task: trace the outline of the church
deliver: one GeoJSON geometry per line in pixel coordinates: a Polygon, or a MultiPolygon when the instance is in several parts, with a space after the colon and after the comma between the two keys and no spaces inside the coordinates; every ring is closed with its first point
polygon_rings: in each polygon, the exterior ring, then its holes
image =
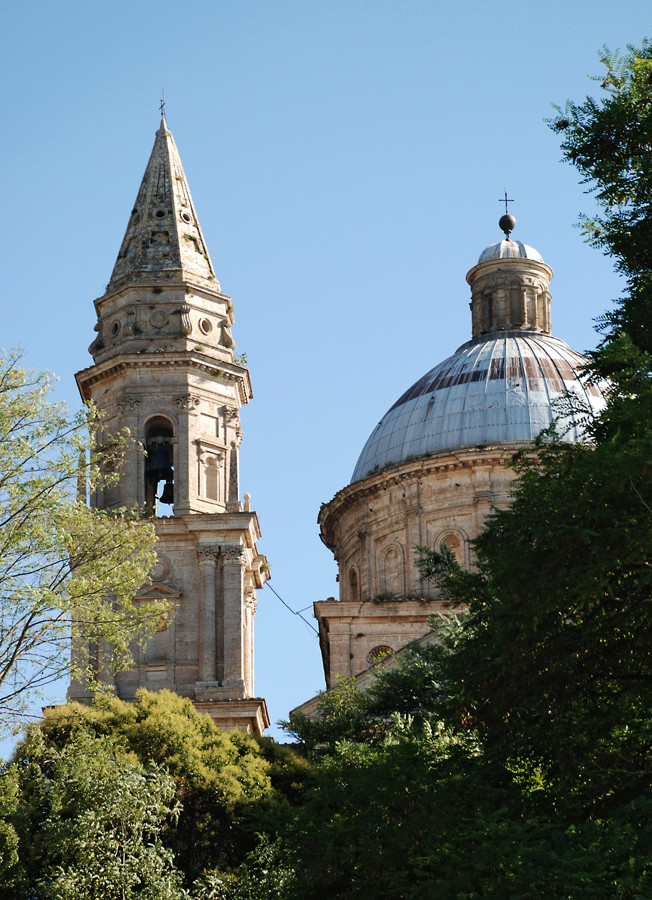
{"type": "MultiPolygon", "coordinates": [[[[362,676],[375,662],[430,633],[429,618],[448,609],[451,603],[433,586],[422,582],[414,564],[415,547],[425,545],[436,550],[446,545],[464,568],[473,564],[469,542],[478,535],[491,509],[508,506],[514,471],[508,465],[514,453],[527,447],[554,422],[558,435],[567,442],[582,441],[581,418],[598,412],[605,406],[602,391],[580,375],[586,359],[552,334],[550,282],[554,272],[535,249],[510,237],[516,220],[506,212],[498,224],[505,238],[486,247],[465,277],[470,289],[471,339],[404,391],[379,422],[362,449],[350,482],[320,509],[318,520],[322,542],[331,550],[338,565],[339,598],[314,603],[326,684],[330,689],[338,676],[362,676]],[[567,397],[573,397],[573,414],[569,415],[567,397]]],[[[311,716],[316,707],[313,699],[295,710],[311,716]]]]}
{"type": "MultiPolygon", "coordinates": [[[[264,698],[255,695],[253,677],[256,594],[269,576],[268,560],[256,550],[261,527],[247,495],[239,495],[240,408],[253,397],[249,372],[235,353],[233,301],[221,291],[203,236],[175,142],[163,116],[106,292],[95,301],[97,334],[89,349],[94,363],[76,375],[81,397],[102,411],[107,435],[128,429],[134,439],[116,485],[96,491],[90,503],[99,510],[138,505],[156,522],[158,563],[138,600],[167,599],[176,608],[171,622],[137,653],[133,669],[113,677],[119,698],[131,700],[139,688],[170,689],[188,698],[222,728],[240,728],[259,736],[270,723],[264,698]]],[[[327,690],[339,676],[363,678],[376,661],[431,633],[430,617],[449,608],[449,601],[434,586],[421,582],[414,561],[415,546],[449,547],[463,567],[473,566],[469,541],[478,535],[491,509],[508,506],[514,471],[507,466],[514,453],[527,447],[554,422],[563,441],[583,440],[578,418],[565,416],[561,402],[570,395],[587,416],[600,411],[605,401],[599,388],[581,378],[585,358],[552,335],[550,282],[554,272],[534,248],[510,237],[516,222],[507,212],[498,223],[505,237],[485,248],[465,278],[470,289],[471,339],[403,392],[380,421],[363,447],[350,482],[319,510],[320,538],[332,552],[338,567],[339,598],[314,603],[327,690]]],[[[92,698],[84,684],[72,683],[68,698],[86,703],[92,698]]],[[[314,715],[317,702],[309,700],[295,710],[314,715]]],[[[103,675],[101,647],[97,653],[97,675],[103,675]]]]}

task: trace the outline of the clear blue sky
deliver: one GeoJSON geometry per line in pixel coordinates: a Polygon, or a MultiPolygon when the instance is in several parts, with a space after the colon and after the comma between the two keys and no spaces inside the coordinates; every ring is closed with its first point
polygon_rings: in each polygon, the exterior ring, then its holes
{"type": "MultiPolygon", "coordinates": [[[[554,103],[600,91],[586,76],[599,73],[598,48],[638,44],[649,31],[648,0],[527,0],[523,3],[425,0],[233,0],[81,2],[34,0],[4,5],[1,17],[3,215],[1,221],[3,307],[1,346],[23,345],[29,364],[58,373],[62,398],[77,406],[74,372],[88,365],[95,316],[92,303],[107,283],[159,122],[158,103],[164,85],[169,125],[175,136],[216,271],[236,310],[234,338],[248,357],[255,397],[242,416],[241,489],[250,493],[264,532],[259,547],[271,559],[272,585],[292,607],[310,614],[312,602],[337,594],[335,562],[319,540],[316,519],[320,504],[348,482],[363,444],[380,417],[407,387],[471,336],[466,273],[486,245],[498,240],[499,198],[507,187],[518,222],[514,236],[536,247],[553,269],[553,332],[581,351],[596,344],[591,322],[620,290],[609,262],[585,246],[574,222],[592,206],[573,170],[560,163],[558,140],[543,123],[554,103]]],[[[258,595],[256,683],[275,721],[324,686],[316,635],[265,589],[258,595]]]]}

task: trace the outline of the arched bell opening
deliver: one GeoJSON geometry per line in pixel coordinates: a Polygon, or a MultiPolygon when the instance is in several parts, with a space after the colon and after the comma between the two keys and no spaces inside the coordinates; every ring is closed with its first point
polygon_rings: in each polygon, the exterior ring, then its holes
{"type": "Polygon", "coordinates": [[[146,453],[145,468],[145,489],[146,511],[149,516],[167,516],[173,514],[174,494],[174,454],[173,450],[174,434],[172,424],[166,419],[162,417],[157,417],[147,422],[144,439],[146,453]]]}

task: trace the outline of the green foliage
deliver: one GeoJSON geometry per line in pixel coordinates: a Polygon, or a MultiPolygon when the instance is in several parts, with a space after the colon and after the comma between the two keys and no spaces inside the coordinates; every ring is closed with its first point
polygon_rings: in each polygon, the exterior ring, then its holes
{"type": "MultiPolygon", "coordinates": [[[[287,749],[237,731],[222,732],[187,700],[166,691],[154,694],[141,690],[132,704],[108,697],[99,697],[91,707],[74,703],[46,710],[44,722],[30,731],[0,781],[7,791],[0,822],[0,832],[14,848],[12,867],[6,877],[8,885],[21,879],[26,891],[44,883],[43,859],[64,867],[43,844],[47,835],[55,835],[54,846],[64,833],[70,836],[70,854],[65,884],[93,877],[95,861],[116,852],[110,833],[111,805],[121,803],[133,790],[136,810],[138,785],[142,783],[144,795],[152,772],[159,773],[150,800],[166,804],[169,812],[154,821],[154,807],[147,813],[151,827],[147,840],[125,830],[130,853],[145,844],[150,847],[147,865],[159,865],[161,873],[172,872],[172,859],[186,886],[201,897],[210,884],[246,885],[250,876],[245,861],[251,855],[252,865],[265,869],[265,832],[274,833],[300,800],[311,772],[307,763],[287,749]],[[92,861],[84,856],[77,844],[100,804],[108,825],[93,825],[98,843],[92,861]],[[63,801],[54,805],[54,783],[60,776],[60,761],[65,760],[65,791],[75,791],[75,826],[63,801]],[[97,745],[98,767],[87,759],[97,745]],[[101,788],[104,776],[116,785],[101,788]]],[[[178,882],[171,876],[171,892],[178,882]]],[[[143,819],[139,828],[150,827],[143,819]]]]}
{"type": "Polygon", "coordinates": [[[636,799],[612,804],[608,814],[577,816],[565,814],[555,783],[532,755],[499,760],[487,750],[485,736],[449,714],[450,725],[436,717],[451,701],[439,682],[464,637],[464,627],[455,627],[443,639],[449,650],[432,652],[443,645],[415,646],[395,657],[396,667],[378,671],[378,680],[362,698],[345,682],[337,686],[338,700],[322,707],[327,713],[335,704],[340,712],[324,727],[328,740],[312,750],[318,766],[293,818],[287,821],[274,848],[275,857],[286,873],[278,896],[286,898],[419,898],[544,897],[582,900],[586,897],[646,898],[652,886],[652,831],[648,824],[652,806],[649,790],[636,799]],[[349,721],[364,721],[362,707],[368,695],[368,731],[360,741],[345,739],[349,721]],[[421,718],[398,714],[395,707],[411,703],[421,718]],[[379,729],[381,710],[395,710],[379,729]]]}
{"type": "Polygon", "coordinates": [[[15,888],[16,882],[20,875],[21,869],[19,862],[19,837],[14,823],[20,800],[20,794],[15,769],[7,768],[0,773],[0,883],[9,888],[15,888]]]}
{"type": "Polygon", "coordinates": [[[553,130],[561,135],[564,158],[576,167],[596,200],[598,212],[594,217],[582,217],[584,232],[589,242],[613,257],[616,268],[626,277],[627,294],[617,302],[616,309],[602,318],[601,323],[611,347],[603,347],[591,357],[593,365],[601,375],[635,382],[638,377],[649,382],[652,336],[649,325],[652,314],[652,163],[650,152],[652,132],[652,41],[645,39],[640,48],[629,47],[626,54],[610,53],[605,47],[600,57],[606,71],[599,79],[604,93],[600,101],[590,97],[580,104],[569,102],[550,123],[553,130]]]}
{"type": "MultiPolygon", "coordinates": [[[[523,473],[510,509],[495,514],[475,544],[478,572],[464,577],[443,573],[442,588],[467,601],[470,611],[455,652],[448,661],[448,676],[452,689],[447,711],[461,724],[481,729],[488,748],[505,762],[512,755],[536,759],[556,782],[559,795],[582,808],[633,799],[648,788],[652,774],[649,751],[652,730],[648,714],[652,701],[652,617],[649,599],[652,594],[652,534],[650,461],[652,457],[652,434],[644,441],[599,444],[593,448],[557,445],[542,449],[538,464],[523,473]]],[[[425,553],[423,570],[437,572],[437,562],[425,553]]]]}
{"type": "Polygon", "coordinates": [[[80,728],[62,751],[46,743],[40,730],[34,729],[22,747],[11,770],[3,777],[22,789],[23,807],[3,808],[4,818],[13,818],[17,832],[23,839],[19,865],[8,866],[0,896],[9,898],[34,897],[50,900],[83,900],[137,897],[176,900],[186,896],[180,889],[180,876],[173,865],[171,852],[163,847],[160,836],[163,822],[177,818],[179,806],[175,799],[175,782],[162,767],[151,764],[146,768],[107,737],[95,737],[80,728]],[[24,841],[26,830],[30,841],[24,841]]]}
{"type": "Polygon", "coordinates": [[[308,751],[322,750],[333,750],[340,740],[360,740],[369,739],[379,726],[370,718],[368,695],[356,689],[355,678],[346,678],[338,677],[336,685],[330,690],[319,695],[318,717],[310,718],[301,713],[293,713],[287,723],[282,723],[287,731],[294,737],[299,739],[308,751]]]}
{"type": "Polygon", "coordinates": [[[537,455],[520,460],[520,477],[510,509],[495,514],[475,544],[478,572],[465,575],[425,552],[422,572],[437,577],[446,591],[471,609],[457,651],[451,656],[450,679],[456,688],[448,710],[461,722],[482,730],[488,750],[498,759],[527,758],[548,774],[550,791],[575,810],[609,809],[648,793],[652,773],[649,751],[652,733],[648,711],[652,708],[652,566],[652,348],[649,325],[652,308],[652,169],[652,43],[645,41],[641,50],[631,49],[626,56],[603,54],[605,99],[569,105],[551,125],[564,136],[563,151],[594,191],[600,215],[584,226],[591,229],[590,240],[614,257],[628,288],[604,323],[605,338],[590,358],[593,378],[609,377],[608,408],[588,429],[595,445],[540,444],[537,455]]]}
{"type": "Polygon", "coordinates": [[[286,895],[294,880],[294,873],[281,858],[277,848],[266,836],[262,835],[258,845],[236,872],[220,876],[210,873],[194,882],[192,893],[193,900],[276,900],[286,895]]]}
{"type": "Polygon", "coordinates": [[[440,616],[433,623],[437,629],[437,641],[410,644],[398,654],[387,659],[374,669],[374,678],[362,690],[357,687],[355,678],[338,678],[336,685],[319,696],[318,715],[312,718],[295,712],[286,723],[282,723],[288,732],[301,742],[302,749],[317,757],[336,752],[340,742],[382,743],[394,730],[397,719],[403,719],[418,727],[425,725],[436,727],[442,716],[448,691],[446,683],[446,659],[455,645],[460,627],[460,619],[456,616],[440,616]]]}
{"type": "Polygon", "coordinates": [[[396,717],[393,728],[382,741],[357,743],[341,741],[334,751],[322,756],[317,777],[297,815],[277,845],[277,853],[293,874],[284,881],[282,898],[424,898],[539,897],[581,900],[586,897],[647,897],[651,886],[652,836],[645,824],[652,808],[649,796],[621,806],[613,816],[573,822],[550,807],[538,773],[490,762],[478,737],[443,724],[419,726],[396,717]]]}
{"type": "Polygon", "coordinates": [[[221,732],[206,715],[198,714],[189,701],[167,691],[154,694],[141,690],[132,704],[113,698],[99,701],[91,708],[73,704],[48,712],[43,726],[44,733],[58,744],[66,741],[78,722],[118,741],[136,755],[141,763],[165,765],[178,784],[182,806],[177,823],[167,825],[166,843],[174,852],[178,863],[189,876],[196,877],[206,868],[227,867],[237,863],[254,846],[255,840],[246,822],[248,809],[255,806],[273,792],[269,771],[270,767],[256,741],[242,732],[221,732]]]}
{"type": "Polygon", "coordinates": [[[646,38],[639,49],[629,45],[627,54],[612,53],[605,47],[599,56],[606,73],[594,80],[600,80],[604,95],[600,102],[589,96],[582,104],[569,102],[550,123],[553,130],[562,135],[563,157],[576,168],[595,197],[602,214],[590,219],[583,216],[585,234],[590,243],[614,256],[617,269],[625,274],[652,266],[652,259],[649,238],[651,203],[649,189],[652,178],[652,164],[649,158],[649,142],[652,131],[652,107],[650,103],[652,79],[652,42],[646,38]]]}
{"type": "Polygon", "coordinates": [[[0,354],[0,729],[14,727],[26,705],[44,686],[66,674],[85,680],[93,675],[85,648],[93,641],[106,642],[112,648],[104,660],[106,667],[123,668],[132,662],[130,646],[134,639],[145,641],[160,625],[165,609],[162,604],[137,604],[133,599],[153,563],[154,528],[124,510],[109,514],[88,508],[75,494],[88,481],[93,488],[107,481],[120,464],[124,438],[98,452],[88,434],[97,434],[98,416],[91,410],[72,417],[64,405],[51,401],[52,375],[26,370],[19,365],[19,353],[0,354]],[[71,660],[70,643],[72,627],[83,628],[86,637],[71,660]]]}

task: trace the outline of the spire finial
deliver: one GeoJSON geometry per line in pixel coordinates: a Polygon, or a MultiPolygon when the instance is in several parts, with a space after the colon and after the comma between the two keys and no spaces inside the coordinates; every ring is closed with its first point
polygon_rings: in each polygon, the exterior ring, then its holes
{"type": "Polygon", "coordinates": [[[508,198],[507,191],[505,189],[503,198],[499,198],[499,202],[505,203],[505,215],[502,216],[499,221],[499,227],[505,234],[508,241],[510,240],[510,234],[513,230],[516,224],[516,220],[514,216],[510,215],[508,211],[508,202],[514,202],[513,198],[508,198]]]}
{"type": "Polygon", "coordinates": [[[514,202],[513,198],[508,198],[506,188],[504,191],[504,196],[503,198],[499,198],[498,202],[505,203],[505,214],[508,215],[508,203],[510,202],[514,202]]]}
{"type": "Polygon", "coordinates": [[[165,111],[165,107],[164,88],[162,87],[161,99],[160,104],[160,110],[162,119],[165,120],[166,118],[165,111]]]}

